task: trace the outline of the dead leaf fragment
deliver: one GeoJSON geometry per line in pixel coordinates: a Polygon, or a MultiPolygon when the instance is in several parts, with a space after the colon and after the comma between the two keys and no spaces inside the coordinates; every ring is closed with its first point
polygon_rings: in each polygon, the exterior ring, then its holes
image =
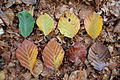
{"type": "Polygon", "coordinates": [[[23,3],[28,4],[36,4],[36,0],[22,0],[23,3]]]}
{"type": "Polygon", "coordinates": [[[60,44],[54,39],[52,39],[52,41],[51,39],[45,47],[42,53],[42,56],[45,66],[53,70],[58,69],[60,66],[64,57],[64,51],[60,44]]]}
{"type": "Polygon", "coordinates": [[[39,75],[43,70],[43,62],[42,64],[41,60],[37,60],[32,72],[32,73],[34,76],[35,77],[39,76],[39,75]]]}
{"type": "Polygon", "coordinates": [[[0,17],[8,27],[10,25],[10,21],[8,17],[4,14],[4,13],[0,8],[0,17]]]}
{"type": "Polygon", "coordinates": [[[96,70],[101,71],[104,67],[109,65],[108,62],[105,62],[107,58],[110,58],[110,53],[107,47],[103,44],[99,42],[94,43],[92,46],[91,46],[89,50],[88,59],[91,63],[91,65],[93,65],[96,70]]]}
{"type": "Polygon", "coordinates": [[[78,70],[73,72],[70,74],[70,75],[68,80],[87,80],[87,75],[86,70],[78,70]]]}
{"type": "Polygon", "coordinates": [[[17,58],[20,62],[22,66],[30,70],[31,73],[33,73],[33,69],[34,69],[36,63],[36,59],[38,52],[37,46],[33,43],[27,40],[24,40],[21,45],[20,45],[16,51],[16,56],[17,58]]]}
{"type": "Polygon", "coordinates": [[[120,33],[120,21],[115,28],[114,31],[114,32],[119,33],[120,33]]]}
{"type": "Polygon", "coordinates": [[[5,72],[4,71],[0,71],[0,80],[5,80],[5,72]]]}
{"type": "Polygon", "coordinates": [[[78,41],[79,42],[75,42],[75,44],[69,48],[66,52],[67,56],[68,54],[68,59],[72,62],[76,62],[74,63],[79,64],[81,60],[85,59],[87,53],[86,49],[87,48],[83,45],[78,41]]]}

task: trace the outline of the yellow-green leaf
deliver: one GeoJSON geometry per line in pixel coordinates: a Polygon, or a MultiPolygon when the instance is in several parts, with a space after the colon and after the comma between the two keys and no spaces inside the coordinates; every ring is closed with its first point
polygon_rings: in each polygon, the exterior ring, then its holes
{"type": "Polygon", "coordinates": [[[50,40],[49,42],[45,47],[42,53],[42,56],[45,66],[53,70],[58,69],[61,64],[64,57],[64,50],[63,49],[58,42],[54,39],[50,40]]]}
{"type": "Polygon", "coordinates": [[[43,31],[44,35],[48,35],[52,30],[54,27],[54,20],[46,13],[38,17],[37,21],[36,22],[40,30],[43,31]]]}
{"type": "Polygon", "coordinates": [[[74,15],[74,14],[67,11],[65,11],[63,15],[60,17],[58,25],[58,28],[63,35],[70,38],[74,37],[76,35],[80,28],[80,22],[76,15],[74,15]]]}
{"type": "Polygon", "coordinates": [[[27,40],[24,40],[21,45],[20,45],[16,51],[16,56],[17,58],[20,62],[22,66],[30,70],[32,74],[33,72],[33,70],[36,63],[36,59],[38,52],[37,46],[33,43],[27,40]]]}
{"type": "Polygon", "coordinates": [[[98,37],[102,30],[103,21],[102,17],[98,14],[94,12],[91,14],[86,18],[85,17],[84,25],[85,23],[85,28],[88,34],[94,39],[98,37]]]}

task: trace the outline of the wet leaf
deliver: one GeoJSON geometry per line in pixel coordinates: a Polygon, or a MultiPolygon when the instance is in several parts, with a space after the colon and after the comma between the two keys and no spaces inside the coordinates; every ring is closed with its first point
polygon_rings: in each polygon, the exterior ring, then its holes
{"type": "Polygon", "coordinates": [[[63,35],[70,38],[74,37],[76,35],[80,28],[80,22],[76,15],[74,15],[74,14],[67,11],[63,12],[65,13],[60,17],[58,24],[58,28],[63,35]]]}
{"type": "Polygon", "coordinates": [[[51,39],[45,47],[42,53],[42,56],[45,66],[53,70],[58,69],[60,65],[61,64],[64,57],[64,51],[60,45],[61,44],[57,43],[58,42],[54,39],[52,39],[52,41],[51,39]]]}
{"type": "Polygon", "coordinates": [[[29,36],[30,34],[33,30],[35,21],[33,17],[30,13],[25,10],[22,11],[17,14],[17,15],[19,19],[19,25],[20,31],[22,36],[25,37],[29,36]]]}
{"type": "Polygon", "coordinates": [[[43,31],[44,35],[48,35],[52,30],[54,27],[54,20],[46,13],[38,17],[37,21],[36,22],[40,30],[43,31]]]}
{"type": "Polygon", "coordinates": [[[92,46],[91,46],[89,50],[88,59],[91,63],[91,65],[93,65],[96,70],[100,71],[105,67],[103,66],[108,66],[108,62],[107,64],[106,59],[110,57],[110,54],[108,48],[103,44],[99,42],[94,43],[92,46]]]}
{"type": "Polygon", "coordinates": [[[66,52],[67,56],[68,54],[68,59],[72,62],[76,62],[74,63],[79,64],[81,60],[85,59],[87,53],[86,49],[87,48],[83,45],[78,41],[79,42],[75,42],[75,44],[69,48],[66,52]]]}
{"type": "Polygon", "coordinates": [[[92,13],[87,17],[86,17],[84,22],[85,26],[85,28],[88,34],[94,39],[98,37],[102,30],[103,21],[102,17],[98,14],[94,12],[92,13]]]}
{"type": "Polygon", "coordinates": [[[20,45],[16,51],[16,56],[17,58],[20,62],[22,66],[30,70],[31,73],[34,73],[33,70],[35,66],[36,62],[36,59],[38,52],[37,46],[33,43],[27,40],[24,40],[21,45],[20,45]]]}

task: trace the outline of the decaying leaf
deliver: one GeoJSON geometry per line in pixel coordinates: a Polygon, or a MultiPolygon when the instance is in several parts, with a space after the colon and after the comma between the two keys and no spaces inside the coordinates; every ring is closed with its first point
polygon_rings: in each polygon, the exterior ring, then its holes
{"type": "Polygon", "coordinates": [[[33,17],[30,13],[25,10],[22,11],[17,14],[17,15],[19,19],[19,25],[20,31],[22,36],[25,37],[29,36],[30,34],[33,30],[35,21],[33,17]]]}
{"type": "Polygon", "coordinates": [[[94,12],[92,13],[87,17],[86,17],[84,22],[85,26],[85,28],[88,34],[94,39],[98,37],[102,30],[103,21],[102,17],[98,14],[94,12]]]}
{"type": "Polygon", "coordinates": [[[4,14],[4,13],[0,8],[0,17],[8,27],[10,25],[10,21],[8,17],[4,14]]]}
{"type": "Polygon", "coordinates": [[[83,45],[78,41],[79,42],[75,42],[75,44],[69,48],[66,52],[67,56],[68,54],[68,59],[72,62],[76,62],[74,63],[79,64],[81,62],[79,61],[85,59],[87,53],[86,49],[87,48],[83,45]]]}
{"type": "Polygon", "coordinates": [[[43,70],[43,62],[42,64],[41,60],[37,60],[35,65],[34,66],[33,70],[32,71],[33,76],[34,74],[34,77],[37,77],[43,70]]]}
{"type": "Polygon", "coordinates": [[[65,13],[60,17],[58,24],[58,28],[63,35],[70,38],[74,37],[76,35],[80,28],[80,22],[76,15],[74,15],[74,14],[67,11],[63,12],[65,13]]]}
{"type": "Polygon", "coordinates": [[[87,80],[87,74],[86,70],[78,70],[73,72],[70,74],[70,75],[68,80],[87,80]]]}
{"type": "Polygon", "coordinates": [[[93,65],[96,70],[100,71],[105,67],[103,66],[108,66],[108,63],[104,61],[111,56],[110,55],[108,48],[103,44],[99,42],[97,42],[95,43],[91,46],[89,50],[88,59],[91,63],[91,65],[93,65]]]}
{"type": "Polygon", "coordinates": [[[120,33],[120,20],[119,22],[116,27],[115,26],[114,32],[119,33],[120,33]]]}
{"type": "Polygon", "coordinates": [[[38,20],[37,18],[36,22],[40,30],[43,31],[44,35],[48,35],[52,30],[54,27],[54,20],[46,13],[38,17],[38,20]]]}
{"type": "Polygon", "coordinates": [[[35,0],[22,0],[23,3],[28,4],[36,4],[37,1],[35,0]]]}
{"type": "Polygon", "coordinates": [[[57,43],[58,42],[54,39],[52,39],[52,41],[51,39],[45,47],[42,53],[42,56],[45,66],[53,70],[58,69],[60,65],[61,64],[64,57],[64,51],[60,45],[61,44],[57,43]]]}
{"type": "Polygon", "coordinates": [[[34,73],[33,70],[35,66],[36,62],[36,59],[38,52],[37,46],[33,43],[27,40],[24,40],[21,45],[20,45],[16,51],[16,56],[17,58],[20,62],[22,66],[30,70],[31,73],[34,73]]]}

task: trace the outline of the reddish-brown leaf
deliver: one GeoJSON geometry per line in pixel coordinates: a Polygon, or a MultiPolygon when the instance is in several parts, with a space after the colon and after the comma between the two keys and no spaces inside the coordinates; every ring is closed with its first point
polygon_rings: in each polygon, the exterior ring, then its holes
{"type": "Polygon", "coordinates": [[[68,59],[72,62],[74,62],[78,64],[79,62],[80,64],[80,60],[82,60],[86,57],[87,51],[86,52],[86,47],[83,45],[78,41],[79,42],[77,42],[66,51],[67,56],[68,54],[68,59]]]}
{"type": "Polygon", "coordinates": [[[16,56],[17,58],[20,62],[22,66],[30,70],[32,74],[33,72],[34,66],[36,63],[36,59],[38,52],[37,46],[33,43],[27,40],[24,40],[21,45],[20,45],[16,51],[16,56]]]}
{"type": "Polygon", "coordinates": [[[42,56],[45,66],[53,70],[58,69],[60,65],[61,64],[64,57],[64,51],[62,47],[61,47],[59,43],[56,43],[58,42],[54,39],[50,40],[49,42],[45,47],[42,53],[42,56]]]}

